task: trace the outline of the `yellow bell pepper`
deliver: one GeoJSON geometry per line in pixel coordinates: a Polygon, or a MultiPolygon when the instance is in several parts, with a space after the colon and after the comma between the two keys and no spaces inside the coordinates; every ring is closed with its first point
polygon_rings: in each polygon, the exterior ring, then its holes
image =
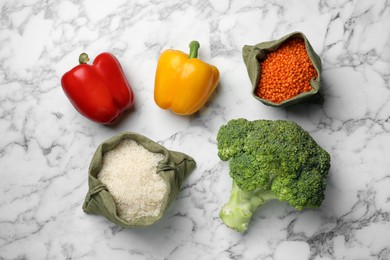
{"type": "Polygon", "coordinates": [[[219,71],[215,66],[205,63],[197,58],[198,50],[200,46],[197,41],[192,41],[189,46],[190,48],[190,53],[189,55],[177,50],[165,50],[160,56],[157,66],[155,81],[154,98],[157,105],[163,109],[170,109],[175,113],[181,115],[190,115],[201,109],[207,101],[216,87],[219,79],[219,71]]]}

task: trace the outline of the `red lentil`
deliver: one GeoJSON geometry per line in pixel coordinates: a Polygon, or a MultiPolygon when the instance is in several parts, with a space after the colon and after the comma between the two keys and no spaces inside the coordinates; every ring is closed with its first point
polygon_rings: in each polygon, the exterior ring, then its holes
{"type": "Polygon", "coordinates": [[[306,92],[311,90],[310,80],[317,77],[317,73],[308,56],[303,39],[297,38],[291,38],[286,41],[275,51],[268,54],[266,59],[260,63],[261,67],[261,72],[259,84],[256,90],[256,95],[262,98],[276,103],[280,103],[293,97],[301,93],[306,92]]]}

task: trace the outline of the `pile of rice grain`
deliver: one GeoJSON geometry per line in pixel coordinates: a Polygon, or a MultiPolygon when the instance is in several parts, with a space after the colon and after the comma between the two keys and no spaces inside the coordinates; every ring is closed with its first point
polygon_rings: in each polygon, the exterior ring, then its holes
{"type": "Polygon", "coordinates": [[[119,217],[130,220],[145,216],[157,216],[161,209],[161,203],[167,188],[163,178],[158,174],[156,174],[158,162],[165,157],[159,153],[152,153],[133,140],[125,139],[113,149],[107,152],[103,156],[103,163],[102,168],[98,175],[98,179],[107,186],[108,190],[114,197],[117,207],[119,217]]]}

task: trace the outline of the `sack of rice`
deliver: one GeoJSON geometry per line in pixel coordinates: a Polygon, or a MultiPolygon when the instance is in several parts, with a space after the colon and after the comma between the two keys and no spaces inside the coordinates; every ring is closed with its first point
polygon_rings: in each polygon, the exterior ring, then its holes
{"type": "Polygon", "coordinates": [[[140,134],[127,132],[116,136],[102,143],[95,153],[90,164],[88,177],[89,189],[83,205],[83,210],[89,214],[99,214],[104,216],[112,222],[124,227],[144,226],[153,224],[161,218],[179,190],[182,183],[196,166],[195,161],[187,155],[179,152],[169,150],[155,142],[140,134]]]}
{"type": "Polygon", "coordinates": [[[321,59],[315,52],[305,35],[300,32],[294,32],[274,41],[264,42],[252,46],[246,45],[243,47],[242,54],[252,86],[252,95],[264,104],[270,106],[278,107],[289,106],[300,102],[323,103],[323,96],[320,91],[321,85],[321,59]]]}

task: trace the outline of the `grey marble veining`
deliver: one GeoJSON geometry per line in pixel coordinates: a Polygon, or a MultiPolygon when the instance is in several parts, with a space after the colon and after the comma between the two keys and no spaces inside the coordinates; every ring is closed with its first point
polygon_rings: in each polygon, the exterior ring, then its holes
{"type": "Polygon", "coordinates": [[[368,1],[349,0],[331,1],[202,1],[128,1],[122,0],[96,1],[90,0],[74,1],[2,0],[0,7],[0,259],[278,259],[390,259],[390,84],[390,4],[388,0],[368,1]],[[227,228],[218,217],[218,212],[229,196],[231,183],[227,164],[218,158],[215,137],[220,125],[237,117],[294,120],[311,133],[317,142],[331,154],[332,164],[324,203],[319,210],[297,211],[283,203],[272,201],[256,213],[247,234],[239,234],[227,228]],[[123,229],[98,216],[86,215],[81,208],[87,189],[87,171],[92,154],[102,141],[122,131],[139,132],[171,149],[182,151],[194,157],[198,165],[161,221],[147,228],[123,229]],[[241,55],[242,46],[278,38],[293,31],[303,31],[323,61],[324,105],[302,105],[285,109],[266,107],[251,97],[249,80],[241,55]],[[135,106],[114,128],[98,125],[79,115],[64,95],[60,85],[61,76],[77,64],[78,54],[86,51],[92,59],[103,51],[110,51],[118,58],[135,93],[135,106]],[[159,109],[153,99],[154,76],[158,57],[163,50],[171,48],[187,52],[189,42],[195,38],[201,43],[198,57],[219,67],[221,75],[219,87],[204,108],[194,116],[184,117],[159,109]]]}

